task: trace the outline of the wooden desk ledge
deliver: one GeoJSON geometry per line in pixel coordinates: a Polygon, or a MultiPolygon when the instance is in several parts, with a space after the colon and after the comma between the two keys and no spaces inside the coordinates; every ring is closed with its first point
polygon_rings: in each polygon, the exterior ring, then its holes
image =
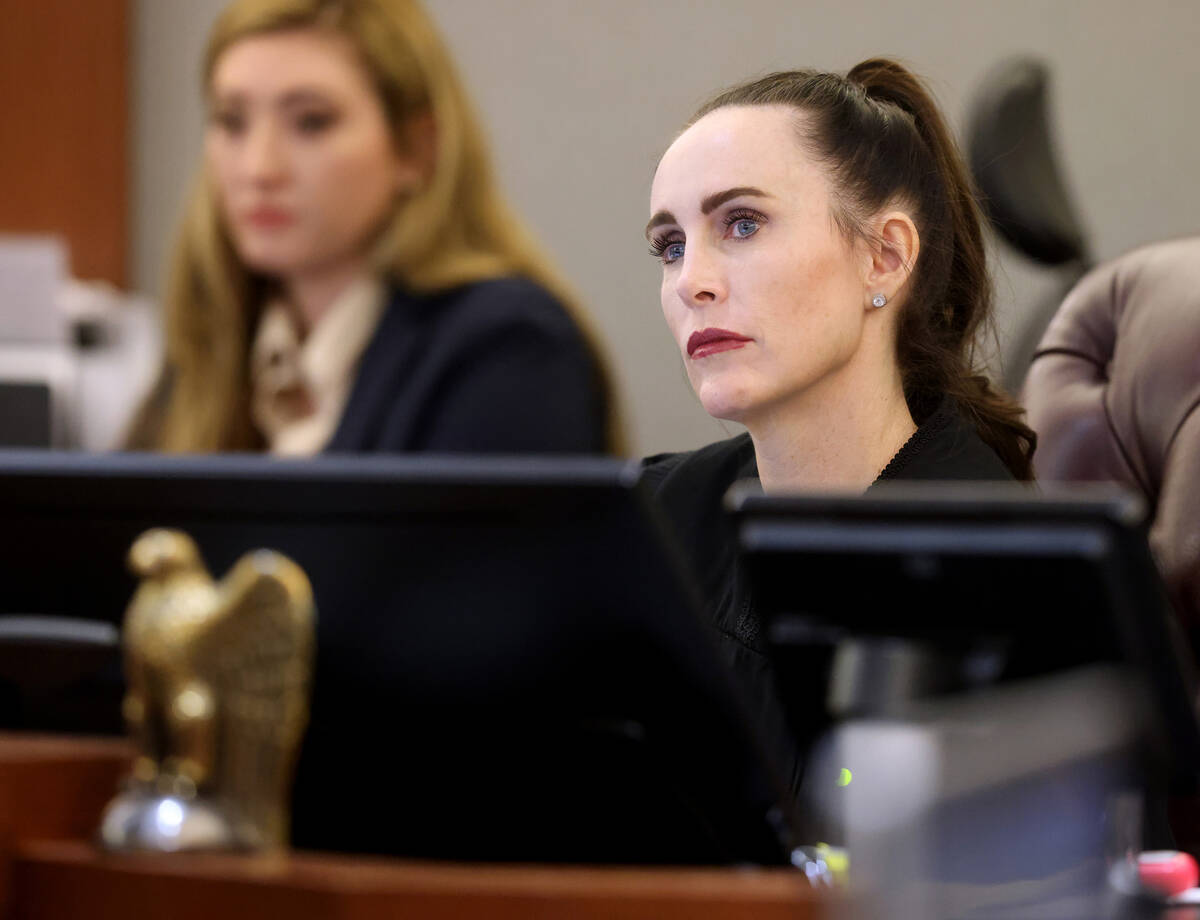
{"type": "Polygon", "coordinates": [[[11,917],[15,920],[85,916],[99,920],[152,916],[183,920],[282,917],[297,920],[308,918],[441,918],[480,917],[511,920],[628,918],[632,920],[783,918],[812,920],[839,915],[848,904],[846,898],[815,891],[794,871],[771,869],[650,869],[606,867],[550,867],[436,863],[310,853],[257,857],[205,854],[155,856],[108,854],[80,841],[41,841],[22,842],[13,857],[11,917]]]}
{"type": "Polygon", "coordinates": [[[6,848],[14,841],[33,839],[88,838],[93,833],[103,808],[116,792],[120,780],[128,771],[133,755],[132,745],[125,739],[0,733],[0,838],[6,848]]]}
{"type": "Polygon", "coordinates": [[[350,920],[486,917],[490,920],[674,920],[803,920],[863,914],[861,901],[841,893],[814,891],[800,873],[778,869],[682,869],[533,866],[425,862],[302,852],[258,857],[216,854],[156,855],[106,853],[90,843],[102,809],[126,771],[133,751],[125,740],[0,735],[0,920],[37,920],[53,918],[203,920],[343,918],[350,920]]]}

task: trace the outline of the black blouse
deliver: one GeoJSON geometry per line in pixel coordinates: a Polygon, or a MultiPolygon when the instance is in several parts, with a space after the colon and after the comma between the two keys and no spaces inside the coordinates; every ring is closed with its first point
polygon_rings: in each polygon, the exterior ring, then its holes
{"type": "MultiPolygon", "coordinates": [[[[723,509],[723,496],[738,479],[757,478],[756,458],[748,433],[691,452],[656,455],[645,460],[644,476],[695,572],[714,627],[721,656],[729,663],[758,722],[763,738],[781,774],[796,795],[801,779],[802,760],[778,700],[776,681],[761,632],[761,624],[738,564],[732,524],[723,509]]],[[[873,484],[891,480],[1013,480],[1012,474],[964,417],[952,399],[946,396],[890,461],[873,484]]]]}

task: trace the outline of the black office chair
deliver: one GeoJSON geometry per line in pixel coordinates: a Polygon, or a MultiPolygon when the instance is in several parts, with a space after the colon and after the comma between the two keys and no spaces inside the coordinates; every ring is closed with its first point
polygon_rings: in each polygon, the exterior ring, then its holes
{"type": "Polygon", "coordinates": [[[1017,57],[1001,62],[986,78],[976,94],[968,116],[967,155],[988,218],[1003,239],[1025,257],[1060,274],[1061,282],[1045,300],[1027,306],[1010,345],[1004,349],[1004,383],[1011,393],[1019,391],[1039,341],[1065,294],[1092,264],[1084,231],[1059,167],[1048,114],[1049,69],[1039,60],[1028,57],[1017,57]]]}

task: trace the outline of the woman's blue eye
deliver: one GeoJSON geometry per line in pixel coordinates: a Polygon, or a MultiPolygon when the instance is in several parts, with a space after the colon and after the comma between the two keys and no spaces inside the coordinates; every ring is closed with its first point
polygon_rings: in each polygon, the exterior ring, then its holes
{"type": "Polygon", "coordinates": [[[683,257],[684,251],[684,244],[678,242],[674,243],[669,243],[663,250],[662,257],[663,261],[668,263],[673,262],[683,257]]]}
{"type": "Polygon", "coordinates": [[[758,222],[750,219],[739,219],[733,225],[733,236],[741,238],[749,237],[758,230],[758,222]]]}

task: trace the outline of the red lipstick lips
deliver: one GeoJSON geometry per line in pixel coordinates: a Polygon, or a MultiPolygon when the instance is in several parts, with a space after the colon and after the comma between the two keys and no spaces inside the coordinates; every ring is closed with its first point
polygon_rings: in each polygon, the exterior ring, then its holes
{"type": "Polygon", "coordinates": [[[741,347],[752,339],[727,330],[716,328],[709,328],[693,333],[689,338],[687,344],[687,350],[689,357],[700,358],[741,347]]]}

